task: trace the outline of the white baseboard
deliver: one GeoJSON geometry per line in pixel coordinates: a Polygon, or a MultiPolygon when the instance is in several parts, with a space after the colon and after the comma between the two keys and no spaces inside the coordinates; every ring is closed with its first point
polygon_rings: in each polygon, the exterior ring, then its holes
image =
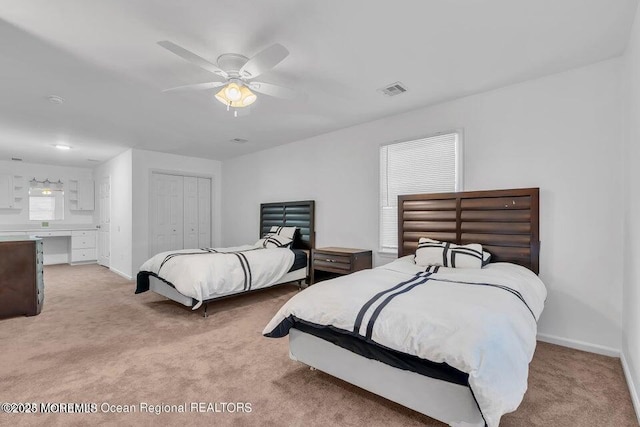
{"type": "Polygon", "coordinates": [[[621,351],[618,349],[571,339],[559,337],[552,335],[539,333],[536,338],[540,341],[563,346],[575,349],[589,352],[614,357],[620,357],[621,351]]]}
{"type": "Polygon", "coordinates": [[[624,351],[622,351],[620,356],[623,370],[625,377],[630,393],[631,398],[638,421],[640,424],[640,401],[638,395],[637,388],[634,380],[631,374],[631,371],[627,362],[624,351]]]}
{"type": "Polygon", "coordinates": [[[133,280],[133,277],[122,272],[112,267],[110,267],[109,270],[128,280],[133,280]]]}

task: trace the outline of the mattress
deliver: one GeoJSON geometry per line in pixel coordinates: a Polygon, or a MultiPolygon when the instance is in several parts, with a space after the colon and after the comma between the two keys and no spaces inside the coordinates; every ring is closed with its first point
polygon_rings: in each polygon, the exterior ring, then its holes
{"type": "Polygon", "coordinates": [[[306,251],[298,249],[292,249],[293,252],[295,257],[294,262],[292,266],[289,270],[289,272],[295,271],[307,267],[307,264],[308,256],[306,251]]]}
{"type": "Polygon", "coordinates": [[[322,327],[318,325],[314,325],[298,320],[295,324],[294,328],[329,342],[366,358],[379,361],[393,367],[413,372],[436,379],[468,387],[468,374],[452,367],[445,363],[437,363],[366,342],[356,336],[349,335],[328,327],[322,327]]]}

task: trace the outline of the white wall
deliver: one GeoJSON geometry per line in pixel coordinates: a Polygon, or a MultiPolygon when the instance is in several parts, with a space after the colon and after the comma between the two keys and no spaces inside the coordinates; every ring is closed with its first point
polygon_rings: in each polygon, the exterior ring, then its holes
{"type": "Polygon", "coordinates": [[[132,243],[133,239],[132,232],[133,228],[132,217],[132,149],[127,151],[98,166],[95,170],[95,178],[97,183],[104,177],[110,177],[110,200],[111,204],[110,217],[110,269],[126,277],[132,278],[132,243]]]}
{"type": "MultiPolygon", "coordinates": [[[[625,58],[625,81],[628,85],[627,96],[627,132],[624,156],[625,160],[625,188],[624,249],[623,326],[624,330],[622,351],[634,402],[637,406],[640,392],[640,252],[640,225],[637,221],[640,217],[640,142],[640,8],[638,10],[625,58]]],[[[640,407],[636,407],[636,411],[640,413],[640,407]]]]}
{"type": "Polygon", "coordinates": [[[7,173],[24,177],[24,186],[22,190],[23,202],[21,210],[0,209],[0,230],[27,228],[37,228],[41,227],[41,221],[29,221],[28,189],[30,180],[34,178],[41,181],[48,179],[52,181],[61,180],[65,185],[64,220],[49,221],[50,228],[65,226],[94,224],[94,212],[69,211],[69,200],[68,181],[75,179],[93,179],[93,171],[88,168],[69,167],[10,161],[0,161],[0,173],[7,173]]]}
{"type": "Polygon", "coordinates": [[[151,255],[149,251],[149,186],[151,171],[176,172],[191,175],[207,176],[212,178],[212,244],[217,247],[221,241],[220,201],[221,195],[221,163],[218,161],[133,149],[133,248],[132,265],[134,273],[151,255]]]}
{"type": "MultiPolygon", "coordinates": [[[[622,60],[615,59],[571,71],[383,119],[226,161],[223,165],[223,241],[225,246],[256,241],[258,234],[258,203],[283,200],[315,199],[317,204],[317,246],[341,245],[374,249],[378,248],[378,148],[380,144],[460,128],[464,130],[464,190],[477,190],[536,186],[541,188],[541,276],[549,291],[545,312],[539,323],[539,331],[543,334],[619,350],[621,337],[622,239],[622,97],[619,85],[622,60]]],[[[377,265],[384,261],[378,255],[377,265]]]]}

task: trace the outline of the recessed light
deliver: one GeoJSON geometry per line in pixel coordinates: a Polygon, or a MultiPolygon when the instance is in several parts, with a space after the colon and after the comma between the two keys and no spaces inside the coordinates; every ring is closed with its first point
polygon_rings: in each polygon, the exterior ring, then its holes
{"type": "Polygon", "coordinates": [[[64,103],[65,102],[64,98],[61,97],[56,95],[52,95],[47,97],[50,103],[57,104],[59,105],[64,103]]]}
{"type": "Polygon", "coordinates": [[[56,148],[60,150],[70,150],[71,148],[70,146],[62,144],[56,144],[55,147],[56,148]]]}

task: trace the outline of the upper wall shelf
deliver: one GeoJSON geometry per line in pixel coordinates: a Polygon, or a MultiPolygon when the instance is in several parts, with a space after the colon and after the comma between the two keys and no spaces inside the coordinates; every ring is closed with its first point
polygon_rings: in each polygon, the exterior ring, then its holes
{"type": "Polygon", "coordinates": [[[95,199],[94,180],[82,179],[80,180],[69,180],[69,209],[72,211],[93,211],[95,208],[95,199]]]}

